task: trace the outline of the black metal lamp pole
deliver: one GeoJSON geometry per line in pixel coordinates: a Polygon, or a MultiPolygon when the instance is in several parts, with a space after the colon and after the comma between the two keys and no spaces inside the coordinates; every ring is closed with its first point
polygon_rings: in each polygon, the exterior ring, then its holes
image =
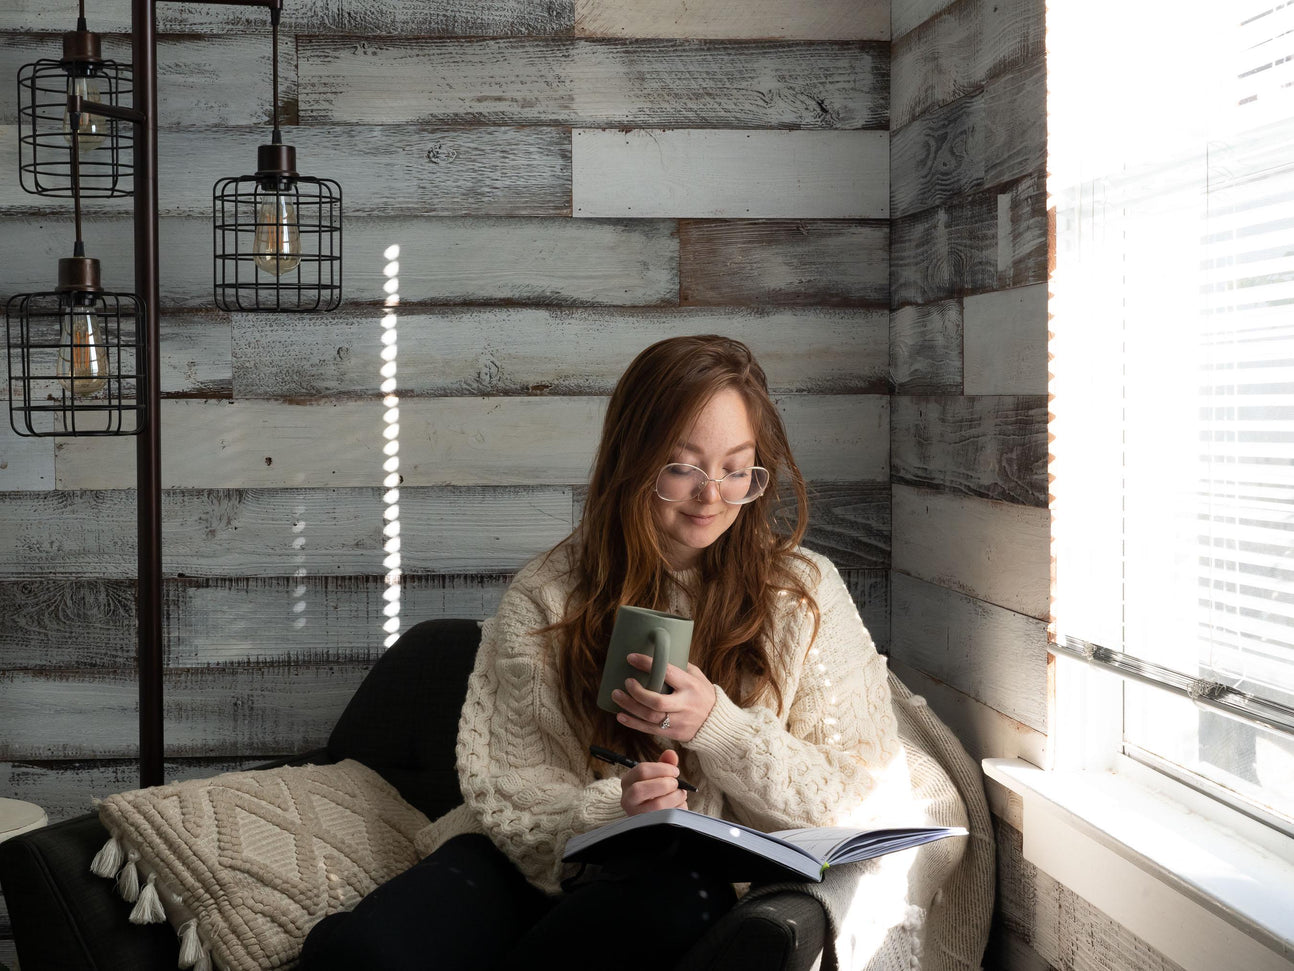
{"type": "MultiPolygon", "coordinates": [[[[160,457],[159,249],[158,240],[156,0],[132,0],[132,53],[134,74],[133,109],[97,103],[86,107],[97,114],[129,120],[134,124],[134,237],[135,291],[143,306],[139,367],[145,399],[143,428],[136,437],[137,463],[137,672],[139,689],[140,779],[143,788],[164,782],[163,745],[162,531],[160,457]]],[[[80,98],[69,97],[69,111],[81,111],[83,104],[80,98]]]]}
{"type": "Polygon", "coordinates": [[[138,525],[137,658],[139,692],[140,778],[141,787],[161,785],[164,778],[162,582],[162,546],[160,406],[160,299],[158,225],[156,0],[132,0],[132,54],[135,76],[134,107],[143,117],[137,124],[135,147],[134,220],[136,293],[143,298],[145,310],[143,343],[147,423],[136,441],[138,525]]]}
{"type": "MultiPolygon", "coordinates": [[[[136,290],[145,304],[144,366],[148,399],[146,427],[137,438],[138,561],[137,624],[141,787],[160,785],[164,780],[162,577],[162,515],[160,409],[160,303],[158,223],[156,0],[132,0],[132,54],[135,77],[134,98],[137,131],[135,145],[135,197],[134,214],[136,290]]],[[[281,9],[281,0],[204,0],[211,4],[267,7],[272,10],[281,9]]]]}

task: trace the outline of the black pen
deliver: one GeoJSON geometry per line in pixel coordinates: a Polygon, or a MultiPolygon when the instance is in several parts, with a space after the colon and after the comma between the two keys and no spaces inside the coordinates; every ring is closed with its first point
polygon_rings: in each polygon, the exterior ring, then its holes
{"type": "MultiPolygon", "coordinates": [[[[616,764],[632,769],[640,763],[625,755],[594,745],[590,745],[589,749],[592,755],[601,760],[609,763],[616,764]]],[[[678,777],[677,782],[680,789],[691,792],[698,791],[696,787],[678,777]]]]}

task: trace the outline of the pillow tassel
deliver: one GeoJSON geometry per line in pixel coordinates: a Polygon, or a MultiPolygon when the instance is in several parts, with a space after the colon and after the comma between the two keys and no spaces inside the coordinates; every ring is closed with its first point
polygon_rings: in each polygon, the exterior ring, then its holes
{"type": "Polygon", "coordinates": [[[165,921],[165,913],[154,885],[156,880],[156,873],[148,875],[146,884],[140,889],[138,899],[134,908],[129,915],[130,922],[136,924],[159,923],[165,921]]]}
{"type": "Polygon", "coordinates": [[[117,887],[119,895],[126,901],[132,903],[137,902],[140,892],[136,863],[140,855],[138,851],[132,849],[127,855],[127,860],[117,876],[117,887]]]}
{"type": "Polygon", "coordinates": [[[192,968],[197,969],[204,967],[210,971],[210,962],[206,951],[203,947],[197,931],[197,919],[191,919],[180,926],[179,930],[180,942],[180,949],[177,967],[182,968],[192,968]]]}
{"type": "Polygon", "coordinates": [[[91,865],[91,871],[94,875],[106,878],[111,878],[115,876],[125,860],[125,853],[119,840],[115,836],[111,836],[93,859],[91,865]]]}

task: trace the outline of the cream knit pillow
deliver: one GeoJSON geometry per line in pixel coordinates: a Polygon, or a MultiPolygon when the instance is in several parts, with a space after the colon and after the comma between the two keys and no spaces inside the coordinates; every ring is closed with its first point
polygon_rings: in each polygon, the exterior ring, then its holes
{"type": "Polygon", "coordinates": [[[99,817],[112,836],[91,864],[94,874],[115,878],[120,895],[135,904],[129,919],[137,924],[169,920],[181,938],[180,968],[232,971],[295,967],[306,932],[326,914],[348,908],[381,883],[411,866],[419,859],[412,838],[429,821],[379,775],[354,760],[331,765],[311,765],[239,772],[112,795],[98,803],[99,817]]]}

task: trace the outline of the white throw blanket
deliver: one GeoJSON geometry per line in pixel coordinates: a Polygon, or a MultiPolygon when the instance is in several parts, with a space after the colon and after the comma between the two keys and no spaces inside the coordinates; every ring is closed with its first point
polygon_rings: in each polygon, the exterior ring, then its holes
{"type": "Polygon", "coordinates": [[[750,894],[759,896],[787,888],[809,893],[821,900],[828,916],[828,937],[836,945],[825,949],[821,963],[823,971],[974,971],[981,966],[994,903],[995,865],[993,832],[980,770],[948,728],[930,710],[923,699],[914,695],[891,672],[889,682],[916,801],[928,814],[911,825],[966,826],[970,837],[944,839],[919,848],[829,870],[822,884],[782,883],[754,887],[750,894]]]}

